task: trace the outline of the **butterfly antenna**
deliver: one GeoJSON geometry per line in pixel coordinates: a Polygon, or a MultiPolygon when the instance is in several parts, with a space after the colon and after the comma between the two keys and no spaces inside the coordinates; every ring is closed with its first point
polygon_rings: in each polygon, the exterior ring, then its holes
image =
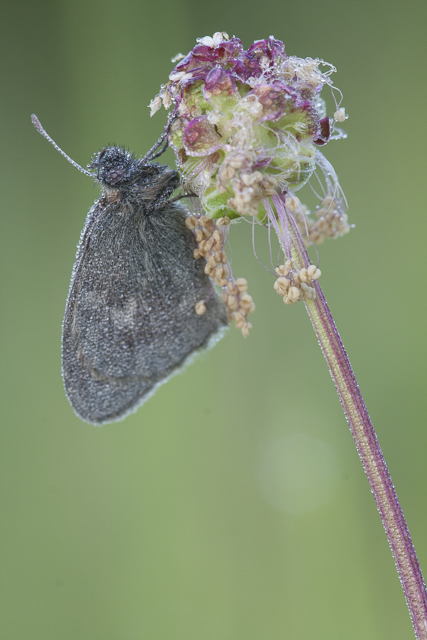
{"type": "Polygon", "coordinates": [[[48,140],[54,147],[58,151],[76,168],[81,172],[89,177],[94,178],[95,176],[87,170],[83,168],[68,156],[53,140],[47,133],[42,126],[36,115],[32,113],[31,118],[33,124],[40,134],[48,140]]]}

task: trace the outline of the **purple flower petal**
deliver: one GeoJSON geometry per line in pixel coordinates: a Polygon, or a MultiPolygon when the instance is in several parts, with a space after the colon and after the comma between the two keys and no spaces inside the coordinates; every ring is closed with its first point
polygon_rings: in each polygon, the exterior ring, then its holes
{"type": "Polygon", "coordinates": [[[206,67],[209,69],[218,64],[230,66],[233,66],[235,58],[244,52],[241,42],[238,38],[233,37],[230,41],[225,41],[217,46],[211,47],[204,44],[197,44],[185,58],[177,64],[170,75],[182,72],[190,72],[197,68],[206,67]]]}
{"type": "Polygon", "coordinates": [[[286,58],[286,53],[282,42],[271,36],[268,39],[256,41],[248,50],[243,52],[236,61],[233,69],[239,80],[245,82],[250,77],[259,77],[265,70],[260,63],[261,59],[266,57],[270,62],[271,67],[281,58],[286,58]]]}
{"type": "Polygon", "coordinates": [[[256,41],[254,43],[248,50],[248,54],[254,53],[260,56],[265,56],[269,58],[273,63],[278,57],[286,58],[286,54],[283,42],[276,40],[272,35],[268,39],[256,41]]]}
{"type": "Polygon", "coordinates": [[[263,113],[259,120],[261,121],[270,120],[274,121],[279,119],[283,114],[287,106],[287,102],[294,97],[294,92],[281,82],[268,83],[258,85],[251,93],[257,96],[259,102],[263,107],[263,113]]]}
{"type": "Polygon", "coordinates": [[[212,95],[219,95],[221,94],[230,95],[236,92],[237,88],[234,80],[230,72],[227,71],[220,67],[215,67],[214,69],[210,70],[205,80],[204,93],[205,99],[209,99],[212,95]]]}
{"type": "Polygon", "coordinates": [[[244,59],[240,58],[236,58],[233,63],[232,72],[235,79],[244,83],[250,76],[254,76],[254,74],[249,72],[248,68],[245,63],[244,59]]]}
{"type": "Polygon", "coordinates": [[[205,67],[199,67],[191,70],[191,77],[185,78],[187,79],[182,80],[180,84],[183,89],[186,89],[200,80],[204,81],[209,72],[209,67],[207,66],[205,67]]]}
{"type": "Polygon", "coordinates": [[[217,150],[221,145],[222,138],[213,125],[208,121],[207,116],[201,116],[192,120],[185,128],[182,139],[185,150],[191,156],[202,156],[210,154],[217,150]]]}
{"type": "Polygon", "coordinates": [[[191,51],[190,51],[185,58],[178,63],[174,68],[171,73],[171,75],[177,73],[184,71],[187,72],[190,70],[192,61],[193,61],[193,56],[191,51]]]}
{"type": "Polygon", "coordinates": [[[191,53],[194,59],[203,62],[208,62],[225,63],[243,52],[243,48],[239,39],[234,37],[229,41],[225,41],[213,48],[203,44],[199,44],[194,47],[191,53]]]}
{"type": "Polygon", "coordinates": [[[214,49],[215,61],[220,62],[226,62],[240,55],[244,51],[241,42],[238,38],[233,37],[230,41],[223,42],[214,49]]]}
{"type": "Polygon", "coordinates": [[[261,56],[256,53],[243,52],[243,53],[234,63],[233,67],[233,71],[238,80],[245,82],[251,77],[255,78],[260,76],[263,70],[262,69],[259,61],[261,56]]]}
{"type": "Polygon", "coordinates": [[[193,57],[199,61],[204,62],[214,61],[214,51],[215,51],[214,47],[210,47],[206,45],[198,44],[193,48],[192,53],[193,57]]]}

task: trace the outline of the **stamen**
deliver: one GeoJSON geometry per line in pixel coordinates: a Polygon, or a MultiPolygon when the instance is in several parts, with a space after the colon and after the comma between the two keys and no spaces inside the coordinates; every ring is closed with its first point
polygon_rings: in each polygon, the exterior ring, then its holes
{"type": "MultiPolygon", "coordinates": [[[[221,298],[228,309],[229,320],[235,322],[237,328],[241,329],[243,337],[247,337],[252,326],[247,320],[247,315],[255,310],[255,305],[251,296],[246,293],[248,287],[247,282],[244,278],[234,279],[231,272],[231,268],[224,250],[224,245],[228,237],[228,227],[230,220],[227,216],[216,221],[206,216],[188,216],[185,222],[186,226],[193,231],[198,246],[194,251],[194,259],[205,258],[204,272],[218,285],[223,289],[221,298]]],[[[198,301],[194,308],[198,315],[203,315],[206,311],[206,301],[198,301]]]]}
{"type": "Polygon", "coordinates": [[[195,306],[195,308],[196,314],[201,315],[203,315],[206,311],[206,307],[204,303],[204,301],[199,301],[195,306]]]}

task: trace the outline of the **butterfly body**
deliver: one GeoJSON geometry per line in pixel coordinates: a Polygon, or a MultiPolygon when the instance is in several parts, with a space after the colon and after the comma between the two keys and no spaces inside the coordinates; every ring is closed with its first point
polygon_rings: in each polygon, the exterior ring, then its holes
{"type": "Polygon", "coordinates": [[[178,184],[177,174],[168,167],[155,163],[145,164],[120,147],[109,147],[98,154],[90,167],[97,170],[97,178],[103,189],[101,196],[89,212],[77,252],[63,324],[63,374],[66,393],[76,413],[84,420],[97,424],[118,420],[137,408],[158,386],[185,365],[194,353],[216,340],[227,323],[227,315],[223,304],[213,290],[211,281],[204,271],[204,260],[194,260],[196,244],[193,232],[185,226],[186,210],[181,204],[170,202],[170,195],[178,184]],[[206,314],[196,315],[195,304],[206,299],[206,314]]]}

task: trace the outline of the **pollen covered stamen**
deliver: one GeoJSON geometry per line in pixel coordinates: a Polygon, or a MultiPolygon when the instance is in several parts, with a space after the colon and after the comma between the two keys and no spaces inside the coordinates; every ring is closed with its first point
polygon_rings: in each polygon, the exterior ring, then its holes
{"type": "Polygon", "coordinates": [[[258,215],[259,205],[264,198],[275,195],[278,187],[278,183],[275,177],[261,172],[253,168],[256,161],[256,155],[250,150],[243,150],[237,149],[229,153],[224,159],[222,164],[219,169],[217,177],[217,189],[219,193],[225,193],[227,190],[227,185],[231,186],[234,196],[229,198],[227,202],[228,206],[243,216],[247,215],[254,216],[258,215]]]}
{"type": "Polygon", "coordinates": [[[345,213],[343,205],[339,199],[329,195],[327,195],[322,199],[320,207],[314,212],[316,216],[317,220],[313,219],[312,214],[304,204],[294,195],[288,195],[285,200],[286,208],[293,216],[307,246],[311,243],[322,244],[325,238],[336,238],[346,234],[350,231],[347,214],[345,213]]]}
{"type": "Polygon", "coordinates": [[[282,297],[285,304],[289,305],[305,298],[314,300],[317,296],[314,287],[309,286],[312,282],[316,280],[321,276],[321,272],[319,268],[312,264],[308,268],[296,269],[293,260],[286,260],[285,264],[278,267],[275,270],[278,276],[274,284],[274,288],[278,294],[282,297]]]}
{"type": "Polygon", "coordinates": [[[258,216],[259,205],[264,198],[275,195],[277,184],[277,180],[272,176],[263,175],[260,171],[255,171],[251,173],[242,173],[232,181],[232,185],[234,197],[228,199],[227,204],[233,209],[242,215],[258,216]]]}
{"type": "Polygon", "coordinates": [[[204,301],[199,301],[195,306],[195,310],[197,315],[203,315],[206,311],[206,307],[204,301]]]}
{"type": "MultiPolygon", "coordinates": [[[[255,305],[252,298],[247,292],[247,282],[244,278],[234,279],[224,249],[227,238],[226,229],[230,223],[230,219],[225,217],[214,220],[205,216],[199,216],[194,215],[186,218],[185,223],[187,227],[194,232],[197,247],[194,251],[194,259],[204,258],[206,262],[204,269],[205,273],[214,280],[216,284],[223,288],[222,299],[228,310],[229,321],[234,321],[237,328],[241,330],[244,337],[248,336],[252,326],[247,319],[248,314],[255,310],[255,305]]],[[[195,306],[195,310],[198,315],[203,315],[206,311],[206,301],[199,301],[195,306]]]]}

